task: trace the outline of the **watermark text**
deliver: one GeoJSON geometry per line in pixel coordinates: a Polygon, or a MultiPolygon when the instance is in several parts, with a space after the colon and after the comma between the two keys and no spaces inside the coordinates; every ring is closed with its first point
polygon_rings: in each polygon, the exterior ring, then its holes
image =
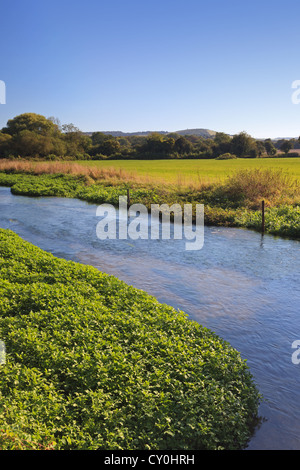
{"type": "Polygon", "coordinates": [[[126,196],[120,196],[118,211],[112,204],[103,204],[97,207],[96,216],[102,218],[97,225],[96,232],[98,239],[103,240],[107,239],[120,240],[128,239],[135,240],[139,239],[164,240],[170,240],[172,237],[174,240],[185,239],[185,250],[199,250],[203,247],[204,241],[204,204],[196,204],[194,215],[192,204],[184,204],[182,209],[181,204],[174,204],[170,206],[166,204],[151,204],[150,219],[148,208],[142,204],[134,204],[128,207],[128,201],[126,196]],[[173,214],[173,223],[171,223],[171,214],[173,214]]]}
{"type": "Polygon", "coordinates": [[[291,97],[293,105],[294,104],[299,104],[300,102],[300,80],[294,80],[292,84],[292,89],[296,89],[295,90],[292,94],[292,97],[291,97]]]}
{"type": "Polygon", "coordinates": [[[6,351],[4,342],[0,340],[0,365],[6,363],[6,351]]]}
{"type": "Polygon", "coordinates": [[[297,365],[300,364],[300,340],[295,340],[292,344],[292,348],[295,349],[296,349],[292,355],[292,363],[297,365]]]}
{"type": "Polygon", "coordinates": [[[6,85],[4,81],[0,80],[0,104],[6,104],[6,85]]]}

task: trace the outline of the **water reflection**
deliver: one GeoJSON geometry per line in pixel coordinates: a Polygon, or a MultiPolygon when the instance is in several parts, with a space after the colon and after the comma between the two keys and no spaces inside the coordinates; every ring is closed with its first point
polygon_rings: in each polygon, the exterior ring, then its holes
{"type": "Polygon", "coordinates": [[[32,198],[13,196],[8,188],[0,188],[0,227],[11,229],[27,240],[57,256],[92,265],[154,295],[159,300],[184,311],[193,319],[213,330],[238,349],[247,361],[261,392],[267,400],[261,407],[261,413],[265,420],[252,438],[248,449],[300,449],[300,366],[292,363],[292,343],[300,338],[299,306],[300,302],[300,273],[299,242],[287,240],[240,229],[206,228],[203,250],[190,252],[184,249],[184,240],[98,240],[96,236],[96,206],[81,201],[58,198],[32,198]]]}

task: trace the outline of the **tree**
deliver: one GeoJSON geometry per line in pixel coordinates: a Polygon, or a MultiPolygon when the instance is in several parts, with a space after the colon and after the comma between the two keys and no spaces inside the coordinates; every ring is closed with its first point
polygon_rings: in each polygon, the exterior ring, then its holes
{"type": "Polygon", "coordinates": [[[57,127],[60,132],[62,131],[62,126],[60,120],[57,118],[52,116],[48,118],[48,120],[54,123],[57,127]]]}
{"type": "Polygon", "coordinates": [[[265,146],[263,142],[259,140],[257,140],[256,143],[256,147],[258,156],[261,157],[264,152],[265,154],[266,150],[265,146]]]}
{"type": "Polygon", "coordinates": [[[10,148],[12,137],[11,135],[0,132],[0,158],[8,156],[10,149],[10,148]]]}
{"type": "Polygon", "coordinates": [[[80,132],[80,130],[72,123],[68,123],[70,124],[64,124],[61,126],[62,132],[67,134],[80,132]]]}
{"type": "Polygon", "coordinates": [[[230,153],[234,154],[238,157],[244,157],[249,156],[251,149],[255,148],[255,140],[249,135],[245,132],[241,132],[233,137],[231,141],[231,151],[230,153]]]}
{"type": "Polygon", "coordinates": [[[77,156],[84,153],[88,152],[92,145],[91,138],[80,131],[79,130],[76,130],[65,133],[63,137],[65,142],[67,155],[73,156],[77,156]]]}
{"type": "Polygon", "coordinates": [[[180,154],[187,154],[191,152],[193,148],[193,144],[188,140],[184,137],[182,136],[177,139],[174,144],[174,150],[180,154]]]}
{"type": "Polygon", "coordinates": [[[180,139],[180,135],[174,132],[170,132],[172,133],[168,133],[167,136],[168,138],[172,138],[176,141],[179,137],[180,139]]]}
{"type": "Polygon", "coordinates": [[[231,142],[231,138],[230,135],[227,134],[222,132],[216,132],[214,139],[214,140],[217,145],[224,143],[229,143],[231,142]]]}
{"type": "Polygon", "coordinates": [[[250,149],[249,153],[249,157],[252,158],[257,158],[258,156],[258,152],[257,147],[254,147],[250,149]]]}
{"type": "Polygon", "coordinates": [[[94,132],[91,137],[92,146],[92,153],[93,155],[102,154],[108,156],[121,151],[121,146],[119,140],[111,135],[100,132],[94,132]]]}
{"type": "Polygon", "coordinates": [[[108,135],[102,132],[94,132],[91,137],[92,143],[95,147],[103,144],[103,142],[111,138],[114,138],[110,135],[108,135]]]}
{"type": "Polygon", "coordinates": [[[110,139],[106,139],[98,148],[98,153],[101,153],[105,155],[110,156],[115,153],[120,152],[121,147],[119,141],[115,138],[108,138],[110,139]]]}
{"type": "Polygon", "coordinates": [[[274,155],[275,155],[277,151],[271,139],[266,139],[264,142],[264,146],[266,151],[269,156],[274,155]]]}
{"type": "Polygon", "coordinates": [[[59,131],[58,125],[53,122],[45,117],[41,115],[33,113],[25,113],[20,115],[19,115],[12,119],[8,120],[7,127],[3,129],[4,132],[11,135],[15,135],[25,130],[41,135],[56,135],[59,131]]]}
{"type": "Polygon", "coordinates": [[[280,151],[281,150],[287,155],[289,151],[293,148],[293,143],[288,140],[284,140],[281,145],[280,147],[280,151]]]}
{"type": "Polygon", "coordinates": [[[11,137],[9,144],[9,152],[14,155],[18,155],[24,157],[43,157],[51,153],[54,153],[56,142],[60,140],[60,131],[58,125],[54,123],[51,119],[48,119],[41,115],[33,113],[25,113],[15,117],[15,118],[8,120],[7,125],[1,132],[11,137]]]}
{"type": "Polygon", "coordinates": [[[140,147],[140,151],[142,154],[149,155],[150,159],[158,156],[165,155],[166,151],[166,147],[164,143],[164,139],[162,135],[161,134],[157,132],[153,132],[147,137],[145,143],[140,147]]]}
{"type": "Polygon", "coordinates": [[[168,137],[163,139],[163,151],[166,155],[170,155],[174,152],[175,140],[173,137],[168,137]]]}
{"type": "Polygon", "coordinates": [[[32,113],[24,113],[8,121],[6,127],[2,129],[2,133],[11,137],[9,144],[9,152],[14,155],[18,155],[22,157],[34,157],[39,158],[48,156],[50,154],[54,154],[58,156],[63,156],[67,155],[74,156],[84,153],[88,150],[91,144],[91,140],[72,124],[67,124],[61,125],[57,119],[52,117],[48,118],[38,114],[32,113]]]}
{"type": "Polygon", "coordinates": [[[84,153],[88,152],[92,144],[91,138],[87,135],[82,132],[72,123],[71,123],[61,125],[62,134],[61,136],[64,142],[66,150],[66,154],[70,156],[76,156],[74,157],[80,156],[84,153]]]}
{"type": "Polygon", "coordinates": [[[214,157],[217,157],[221,155],[226,153],[230,153],[231,149],[231,138],[229,135],[222,132],[217,132],[213,141],[213,153],[214,157]]]}
{"type": "Polygon", "coordinates": [[[18,155],[24,157],[33,157],[35,158],[44,157],[50,154],[54,153],[53,141],[52,137],[48,135],[38,134],[32,131],[24,129],[17,134],[12,137],[12,149],[15,155],[18,155]]]}

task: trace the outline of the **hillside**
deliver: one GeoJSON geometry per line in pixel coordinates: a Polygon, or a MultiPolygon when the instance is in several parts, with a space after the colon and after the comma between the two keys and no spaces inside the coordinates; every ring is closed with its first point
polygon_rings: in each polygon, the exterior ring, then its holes
{"type": "MultiPolygon", "coordinates": [[[[149,135],[154,132],[161,134],[166,135],[170,133],[175,133],[179,135],[193,135],[200,136],[206,138],[212,138],[216,135],[216,131],[205,129],[198,128],[196,129],[188,129],[171,132],[167,131],[140,131],[128,133],[120,131],[99,131],[104,134],[111,135],[115,137],[119,137],[124,136],[122,137],[133,136],[145,136],[149,135]]],[[[92,135],[94,132],[85,132],[86,135],[92,135]]]]}

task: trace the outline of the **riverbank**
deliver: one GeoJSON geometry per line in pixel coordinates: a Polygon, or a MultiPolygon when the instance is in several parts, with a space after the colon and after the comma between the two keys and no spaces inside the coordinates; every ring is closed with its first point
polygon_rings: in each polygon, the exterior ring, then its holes
{"type": "Polygon", "coordinates": [[[0,229],[1,297],[0,336],[6,347],[7,362],[1,366],[0,389],[1,416],[0,421],[0,440],[2,449],[32,449],[41,448],[64,449],[236,449],[243,448],[251,435],[253,422],[257,415],[259,396],[246,363],[238,352],[214,333],[191,320],[182,312],[159,302],[151,296],[91,267],[59,259],[23,240],[13,232],[0,229]]]}
{"type": "Polygon", "coordinates": [[[149,210],[152,204],[192,204],[194,209],[197,204],[204,204],[205,208],[204,212],[205,224],[213,226],[238,227],[261,231],[262,224],[261,203],[264,199],[266,208],[265,219],[265,232],[274,235],[296,239],[300,239],[300,188],[295,179],[279,170],[247,170],[239,171],[222,182],[205,184],[188,188],[174,185],[149,182],[137,179],[128,173],[111,169],[104,169],[96,171],[93,167],[83,167],[70,164],[53,165],[33,164],[29,162],[4,162],[0,167],[0,185],[11,187],[13,194],[36,197],[41,196],[53,196],[77,198],[97,204],[108,203],[118,206],[120,195],[127,195],[127,190],[130,189],[130,202],[144,204],[149,210]]]}

